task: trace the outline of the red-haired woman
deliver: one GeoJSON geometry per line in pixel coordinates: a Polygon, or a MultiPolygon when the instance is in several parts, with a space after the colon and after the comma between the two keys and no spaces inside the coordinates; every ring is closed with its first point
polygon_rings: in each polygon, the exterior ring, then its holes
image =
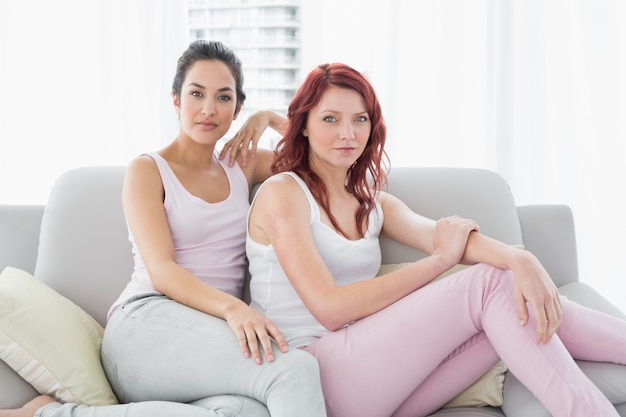
{"type": "Polygon", "coordinates": [[[441,407],[502,359],[513,372],[555,416],[618,416],[613,406],[577,366],[572,358],[626,364],[626,322],[582,307],[559,296],[556,287],[534,255],[482,235],[476,222],[455,216],[433,221],[411,211],[403,202],[382,190],[387,181],[384,167],[386,130],[375,90],[363,75],[344,64],[326,64],[312,70],[290,104],[286,134],[278,145],[273,168],[275,175],[263,183],[250,210],[246,251],[250,262],[252,304],[280,327],[289,344],[314,354],[320,365],[324,394],[329,415],[345,417],[424,416],[441,407]],[[381,235],[426,252],[430,256],[374,280],[381,263],[379,239],[381,235]],[[461,272],[426,285],[456,263],[477,264],[461,272]]]}

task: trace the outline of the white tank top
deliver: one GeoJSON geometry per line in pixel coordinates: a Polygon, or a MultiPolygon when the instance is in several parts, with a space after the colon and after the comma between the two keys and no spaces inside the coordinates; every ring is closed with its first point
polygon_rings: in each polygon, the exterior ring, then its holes
{"type": "MultiPolygon", "coordinates": [[[[156,153],[149,154],[155,161],[159,170],[165,193],[164,206],[174,245],[178,264],[209,285],[241,299],[245,270],[245,253],[246,219],[249,208],[249,187],[244,174],[238,164],[228,167],[228,157],[221,161],[216,157],[226,173],[230,187],[230,193],[225,200],[215,203],[209,203],[191,194],[180,182],[166,160],[156,153]]],[[[150,293],[160,293],[154,288],[132,235],[129,230],[129,239],[132,245],[135,266],[131,279],[118,299],[113,305],[109,313],[118,305],[135,296],[150,293]]]]}
{"type": "MultiPolygon", "coordinates": [[[[291,346],[300,347],[308,345],[329,332],[313,316],[299,297],[280,265],[273,247],[269,245],[263,245],[253,241],[248,232],[246,242],[246,251],[249,260],[251,305],[271,319],[280,329],[291,346]]],[[[311,209],[310,221],[314,242],[337,284],[341,285],[375,277],[381,264],[381,252],[378,238],[383,224],[382,210],[378,202],[375,209],[369,214],[368,229],[363,238],[356,240],[349,240],[321,221],[319,207],[305,183],[294,172],[286,172],[278,175],[289,175],[297,181],[307,198],[311,209]]]]}

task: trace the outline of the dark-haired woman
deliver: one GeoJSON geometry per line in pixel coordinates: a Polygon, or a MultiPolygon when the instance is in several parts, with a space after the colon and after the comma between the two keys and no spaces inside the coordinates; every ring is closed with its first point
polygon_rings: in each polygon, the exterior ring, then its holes
{"type": "MultiPolygon", "coordinates": [[[[260,150],[245,163],[241,154],[231,163],[230,155],[221,155],[215,148],[241,110],[245,97],[242,89],[243,79],[240,61],[230,49],[218,42],[196,41],[180,56],[171,95],[180,120],[180,132],[173,142],[157,152],[138,156],[127,168],[123,191],[123,204],[135,261],[134,272],[129,283],[110,310],[102,347],[102,362],[111,386],[122,404],[111,406],[86,406],[58,403],[46,396],[38,397],[21,409],[0,411],[0,416],[40,416],[215,417],[241,416],[246,417],[317,417],[326,416],[317,363],[311,354],[298,349],[289,349],[281,332],[271,321],[240,299],[245,275],[245,239],[250,187],[271,175],[272,151],[260,150]]],[[[266,114],[259,117],[265,125],[278,126],[284,119],[266,114]]]]}

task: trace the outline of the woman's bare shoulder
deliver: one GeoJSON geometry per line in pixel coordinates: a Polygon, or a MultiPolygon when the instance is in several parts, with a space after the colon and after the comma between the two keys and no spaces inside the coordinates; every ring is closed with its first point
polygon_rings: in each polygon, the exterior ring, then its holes
{"type": "Polygon", "coordinates": [[[267,179],[260,188],[257,194],[258,195],[257,199],[262,199],[274,204],[278,203],[283,205],[288,201],[292,201],[300,198],[304,195],[300,187],[294,178],[281,172],[280,174],[274,174],[267,179]]]}
{"type": "Polygon", "coordinates": [[[145,153],[134,158],[128,163],[125,174],[125,181],[126,187],[140,188],[143,189],[153,186],[157,187],[159,190],[161,187],[161,176],[155,160],[150,156],[145,153]]]}

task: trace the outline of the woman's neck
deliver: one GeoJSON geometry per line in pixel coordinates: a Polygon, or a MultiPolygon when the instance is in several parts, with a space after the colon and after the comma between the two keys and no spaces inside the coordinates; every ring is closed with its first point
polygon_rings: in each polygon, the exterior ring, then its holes
{"type": "Polygon", "coordinates": [[[178,137],[177,139],[161,151],[160,153],[163,157],[171,162],[191,167],[204,168],[212,166],[213,163],[216,162],[214,156],[215,148],[214,144],[203,145],[189,139],[185,140],[184,138],[178,137]]]}
{"type": "Polygon", "coordinates": [[[347,170],[343,169],[330,170],[326,169],[315,169],[315,167],[312,167],[313,171],[317,174],[320,179],[325,185],[328,192],[331,196],[335,196],[340,197],[349,194],[346,189],[347,170]]]}

